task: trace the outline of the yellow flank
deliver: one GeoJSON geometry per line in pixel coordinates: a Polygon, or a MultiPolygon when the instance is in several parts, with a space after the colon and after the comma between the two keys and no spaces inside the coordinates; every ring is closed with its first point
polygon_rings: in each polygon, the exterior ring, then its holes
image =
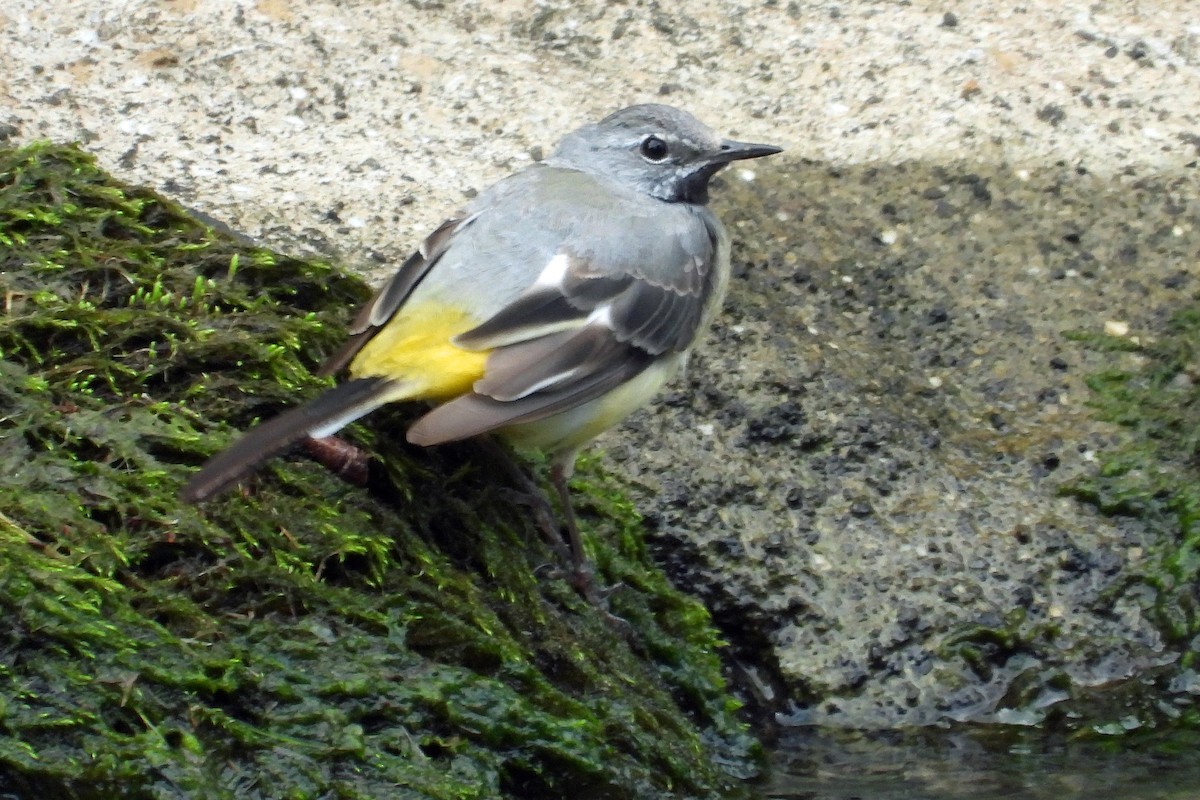
{"type": "Polygon", "coordinates": [[[446,400],[470,391],[474,382],[483,376],[489,351],[468,351],[455,346],[450,340],[455,336],[477,326],[479,321],[466,312],[442,303],[426,302],[419,305],[408,305],[373,336],[351,362],[349,373],[355,378],[384,377],[400,380],[412,387],[409,399],[446,400]]]}

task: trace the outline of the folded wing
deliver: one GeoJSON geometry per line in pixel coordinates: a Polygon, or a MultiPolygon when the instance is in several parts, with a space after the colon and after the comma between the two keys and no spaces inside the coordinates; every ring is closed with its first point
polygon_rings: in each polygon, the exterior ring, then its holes
{"type": "Polygon", "coordinates": [[[661,355],[684,352],[694,340],[716,288],[717,232],[703,225],[701,242],[675,248],[679,260],[674,263],[651,262],[658,268],[651,272],[638,262],[613,265],[563,248],[553,256],[532,288],[477,327],[455,338],[455,344],[470,350],[491,350],[484,377],[474,384],[474,391],[435,408],[410,428],[408,438],[415,443],[427,445],[467,438],[511,425],[536,421],[592,401],[637,376],[661,355]]]}

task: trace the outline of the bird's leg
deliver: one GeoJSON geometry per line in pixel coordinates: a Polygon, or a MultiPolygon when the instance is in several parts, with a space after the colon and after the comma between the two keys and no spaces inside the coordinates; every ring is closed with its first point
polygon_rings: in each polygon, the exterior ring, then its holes
{"type": "Polygon", "coordinates": [[[572,503],[568,481],[574,469],[575,451],[556,456],[553,460],[550,473],[552,482],[558,492],[564,520],[566,524],[572,564],[574,586],[584,598],[594,605],[601,605],[600,596],[595,584],[594,575],[584,549],[572,503]]]}
{"type": "Polygon", "coordinates": [[[537,526],[544,540],[564,562],[570,561],[572,572],[572,584],[583,597],[594,605],[601,605],[600,595],[596,588],[592,571],[584,550],[569,492],[568,480],[573,472],[575,452],[556,455],[552,463],[551,478],[561,502],[562,518],[568,532],[565,544],[557,516],[541,488],[513,459],[507,450],[490,437],[484,436],[479,439],[482,447],[508,474],[511,480],[525,493],[537,519],[537,526]]]}
{"type": "Polygon", "coordinates": [[[553,509],[542,490],[513,459],[508,451],[489,436],[480,436],[479,443],[485,451],[508,475],[511,481],[517,485],[534,514],[539,532],[546,543],[560,559],[566,560],[569,556],[553,509]]]}
{"type": "MultiPolygon", "coordinates": [[[[520,488],[534,512],[539,530],[546,542],[562,560],[570,560],[573,584],[583,597],[593,604],[600,602],[592,571],[584,550],[570,496],[568,481],[573,471],[575,452],[554,457],[551,469],[551,479],[558,493],[568,537],[565,544],[553,509],[538,485],[517,465],[506,450],[489,437],[480,437],[482,446],[520,488]]],[[[320,438],[305,437],[302,444],[308,454],[328,470],[349,483],[362,487],[369,483],[370,454],[336,436],[320,438]]]]}

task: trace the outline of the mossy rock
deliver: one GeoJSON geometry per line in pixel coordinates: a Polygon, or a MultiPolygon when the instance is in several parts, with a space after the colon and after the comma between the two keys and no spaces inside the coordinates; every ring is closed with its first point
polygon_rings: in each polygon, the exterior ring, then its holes
{"type": "Polygon", "coordinates": [[[1084,695],[1073,711],[1077,719],[1090,724],[1092,731],[1105,735],[1134,733],[1154,740],[1162,730],[1169,736],[1200,730],[1200,709],[1195,701],[1200,669],[1200,301],[1179,309],[1159,335],[1146,343],[1115,336],[1074,332],[1070,336],[1090,348],[1114,353],[1113,366],[1089,377],[1090,403],[1099,417],[1119,425],[1127,431],[1120,446],[1101,454],[1098,473],[1065,486],[1063,492],[1092,504],[1108,516],[1136,518],[1153,532],[1152,544],[1123,580],[1108,589],[1105,599],[1110,605],[1130,596],[1159,629],[1166,666],[1084,695]]]}
{"type": "Polygon", "coordinates": [[[383,409],[348,434],[386,465],[386,487],[354,488],[301,457],[279,458],[242,489],[198,508],[179,503],[175,494],[196,467],[248,425],[327,386],[310,372],[337,343],[368,286],[328,264],[280,256],[214,229],[152,192],[118,184],[73,146],[38,145],[0,153],[0,559],[0,608],[8,621],[0,632],[0,792],[51,797],[412,798],[711,797],[737,793],[759,758],[720,677],[717,639],[701,606],[672,589],[645,556],[636,512],[594,464],[585,463],[574,486],[601,583],[617,586],[608,600],[620,626],[572,592],[514,491],[494,479],[478,448],[470,443],[422,451],[403,443],[404,424],[420,409],[383,409]]]}

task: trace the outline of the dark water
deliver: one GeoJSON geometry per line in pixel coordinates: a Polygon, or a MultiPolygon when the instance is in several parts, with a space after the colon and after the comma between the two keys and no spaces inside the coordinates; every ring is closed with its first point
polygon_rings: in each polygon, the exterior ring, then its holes
{"type": "Polygon", "coordinates": [[[1072,798],[1127,800],[1200,800],[1200,744],[1194,736],[1160,736],[1136,745],[1120,738],[1109,741],[1079,741],[1035,731],[979,728],[950,731],[928,731],[866,735],[833,731],[806,731],[789,734],[779,745],[774,762],[774,772],[761,797],[812,800],[996,800],[1018,798],[1033,800],[1068,800],[1072,798]]]}

